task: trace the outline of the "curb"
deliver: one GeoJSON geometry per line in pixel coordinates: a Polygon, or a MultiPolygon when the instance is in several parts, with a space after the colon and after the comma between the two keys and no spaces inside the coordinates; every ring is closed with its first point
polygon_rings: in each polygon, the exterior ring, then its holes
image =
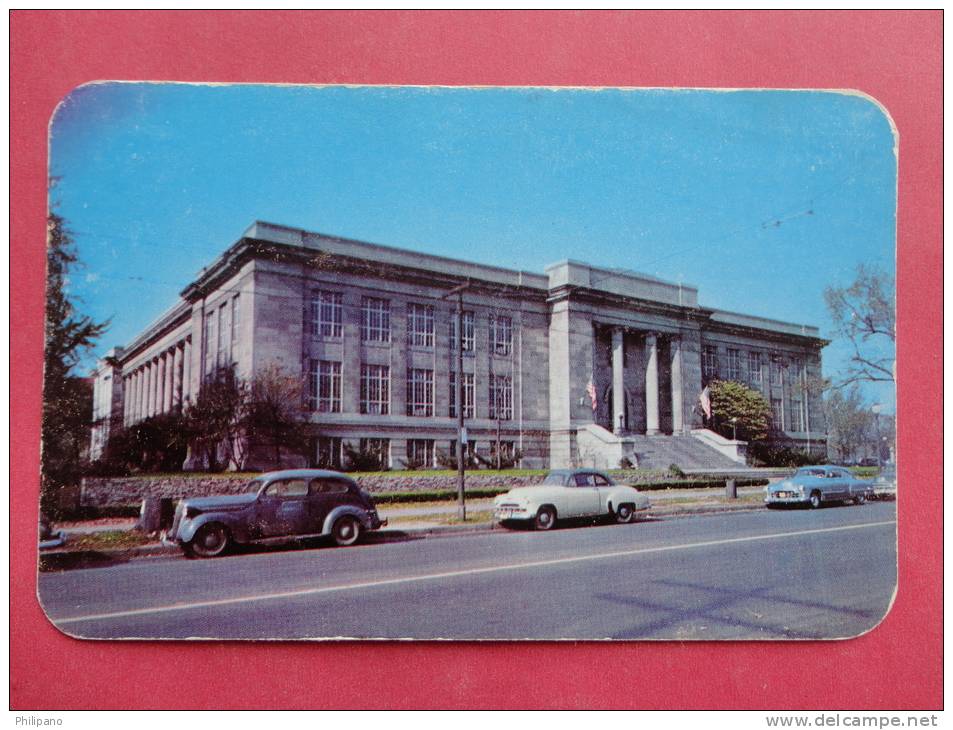
{"type": "MultiPolygon", "coordinates": [[[[41,551],[39,557],[41,571],[46,570],[56,570],[56,564],[77,563],[103,564],[109,562],[142,558],[178,556],[182,554],[181,549],[160,544],[147,544],[137,547],[71,551],[68,547],[41,551]]],[[[382,543],[403,538],[456,535],[508,530],[495,522],[484,522],[477,524],[440,525],[401,528],[389,527],[368,533],[368,544],[382,543]]],[[[642,519],[682,517],[757,511],[764,509],[764,504],[747,504],[735,505],[724,504],[678,508],[671,507],[651,508],[642,519]]]]}

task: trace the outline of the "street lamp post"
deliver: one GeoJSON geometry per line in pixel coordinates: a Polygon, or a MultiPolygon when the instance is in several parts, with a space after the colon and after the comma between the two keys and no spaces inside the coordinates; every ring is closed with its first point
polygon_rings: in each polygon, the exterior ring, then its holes
{"type": "Polygon", "coordinates": [[[457,369],[455,387],[455,394],[458,423],[457,454],[458,482],[458,516],[461,521],[466,521],[465,488],[465,461],[464,450],[466,443],[466,435],[464,419],[463,392],[463,294],[470,286],[470,280],[450,290],[440,299],[445,299],[457,295],[457,322],[456,326],[457,352],[457,369]]]}
{"type": "Polygon", "coordinates": [[[879,417],[882,405],[878,403],[872,406],[870,410],[874,413],[875,427],[877,436],[876,440],[877,462],[878,469],[882,468],[882,459],[881,438],[879,424],[879,417]]]}

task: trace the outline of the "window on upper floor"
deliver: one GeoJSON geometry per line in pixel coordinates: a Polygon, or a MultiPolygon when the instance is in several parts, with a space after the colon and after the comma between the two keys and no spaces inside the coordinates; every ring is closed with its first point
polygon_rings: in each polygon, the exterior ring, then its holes
{"type": "Polygon", "coordinates": [[[309,373],[308,403],[310,411],[336,413],[341,412],[341,393],[342,389],[341,368],[341,362],[311,359],[309,373]]]}
{"type": "Polygon", "coordinates": [[[513,418],[512,378],[508,376],[489,374],[489,419],[509,420],[513,418]]]}
{"type": "Polygon", "coordinates": [[[391,337],[390,326],[390,301],[382,299],[369,297],[362,297],[361,304],[361,339],[365,342],[390,342],[391,337]]]}
{"type": "Polygon", "coordinates": [[[494,315],[490,321],[490,339],[492,352],[497,355],[504,356],[510,355],[512,348],[512,321],[511,317],[499,315],[494,315]]]}
{"type": "Polygon", "coordinates": [[[416,347],[434,347],[434,309],[432,305],[424,305],[410,302],[407,309],[408,317],[407,321],[409,345],[416,347]]]}
{"type": "MultiPolygon", "coordinates": [[[[475,388],[475,378],[473,373],[464,373],[462,383],[463,417],[470,419],[474,418],[475,388]]],[[[449,417],[457,417],[456,406],[456,372],[451,371],[449,374],[449,417]]]]}
{"type": "Polygon", "coordinates": [[[409,416],[430,417],[434,416],[434,403],[433,370],[412,368],[407,370],[407,386],[406,413],[409,416]]]}
{"type": "Polygon", "coordinates": [[[361,364],[361,383],[360,404],[361,414],[375,414],[384,415],[389,414],[390,394],[390,367],[383,365],[361,364]]]}
{"type": "Polygon", "coordinates": [[[706,379],[717,378],[719,369],[718,364],[718,356],[716,346],[706,345],[703,350],[702,357],[702,363],[703,375],[706,379]]]}
{"type": "Polygon", "coordinates": [[[759,387],[763,385],[762,360],[761,353],[757,352],[748,352],[748,377],[751,384],[759,387]]]}
{"type": "MultiPolygon", "coordinates": [[[[473,311],[463,311],[463,329],[462,348],[464,352],[473,352],[475,349],[475,316],[473,311]]],[[[456,338],[457,322],[457,312],[451,313],[449,329],[449,346],[451,353],[456,352],[458,347],[456,338]]]]}
{"type": "Polygon", "coordinates": [[[728,358],[726,375],[728,380],[741,382],[743,378],[742,369],[742,359],[740,349],[729,348],[727,352],[728,358]]]}
{"type": "Polygon", "coordinates": [[[340,338],[343,334],[343,298],[342,293],[316,290],[312,294],[310,311],[312,336],[320,338],[340,338]]]}

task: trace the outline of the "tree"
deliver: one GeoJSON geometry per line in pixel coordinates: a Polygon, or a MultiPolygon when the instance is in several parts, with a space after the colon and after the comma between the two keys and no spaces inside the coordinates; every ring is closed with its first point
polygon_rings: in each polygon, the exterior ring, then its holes
{"type": "Polygon", "coordinates": [[[835,327],[835,333],[849,342],[853,350],[845,376],[835,385],[842,387],[861,381],[880,382],[894,382],[895,332],[894,278],[880,271],[860,264],[854,282],[846,288],[829,287],[824,290],[825,301],[835,327]]]}
{"type": "Polygon", "coordinates": [[[289,374],[276,364],[270,364],[257,373],[250,384],[248,401],[244,416],[244,430],[246,438],[262,444],[268,444],[273,450],[273,466],[280,469],[282,449],[295,453],[302,453],[307,447],[307,437],[302,425],[302,385],[300,379],[289,374]]]}
{"type": "Polygon", "coordinates": [[[233,366],[219,370],[203,384],[195,400],[186,407],[185,415],[195,448],[202,454],[202,461],[210,471],[217,471],[230,465],[239,469],[243,467],[246,454],[246,441],[244,437],[244,426],[249,404],[249,390],[247,384],[236,377],[233,366]]]}
{"type": "Polygon", "coordinates": [[[50,212],[47,225],[47,294],[45,318],[41,469],[41,508],[47,515],[58,516],[61,512],[59,498],[63,488],[75,484],[81,476],[81,457],[88,443],[93,391],[88,382],[74,374],[74,369],[108,327],[108,322],[98,323],[77,311],[76,304],[67,291],[69,271],[79,263],[74,240],[63,218],[50,212]]]}
{"type": "Polygon", "coordinates": [[[870,439],[869,435],[873,430],[873,414],[865,404],[859,387],[855,384],[845,390],[833,389],[825,402],[825,407],[828,430],[828,446],[836,460],[843,462],[850,461],[856,450],[866,444],[870,439]]]}
{"type": "Polygon", "coordinates": [[[764,440],[768,436],[771,414],[771,406],[761,393],[739,382],[722,380],[715,380],[708,383],[712,414],[711,428],[727,438],[737,438],[748,441],[764,440]]]}

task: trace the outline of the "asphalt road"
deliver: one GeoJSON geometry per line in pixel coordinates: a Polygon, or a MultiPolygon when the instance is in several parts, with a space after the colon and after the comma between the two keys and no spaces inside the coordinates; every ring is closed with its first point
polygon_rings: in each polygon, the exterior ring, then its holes
{"type": "Polygon", "coordinates": [[[141,559],[104,567],[39,574],[39,597],[53,623],[72,636],[94,638],[329,638],[344,637],[490,639],[806,639],[851,637],[873,628],[886,614],[896,587],[896,503],[871,503],[863,506],[831,507],[819,510],[761,511],[642,522],[631,525],[571,526],[547,532],[503,531],[336,548],[324,547],[249,552],[211,560],[141,559]]]}

